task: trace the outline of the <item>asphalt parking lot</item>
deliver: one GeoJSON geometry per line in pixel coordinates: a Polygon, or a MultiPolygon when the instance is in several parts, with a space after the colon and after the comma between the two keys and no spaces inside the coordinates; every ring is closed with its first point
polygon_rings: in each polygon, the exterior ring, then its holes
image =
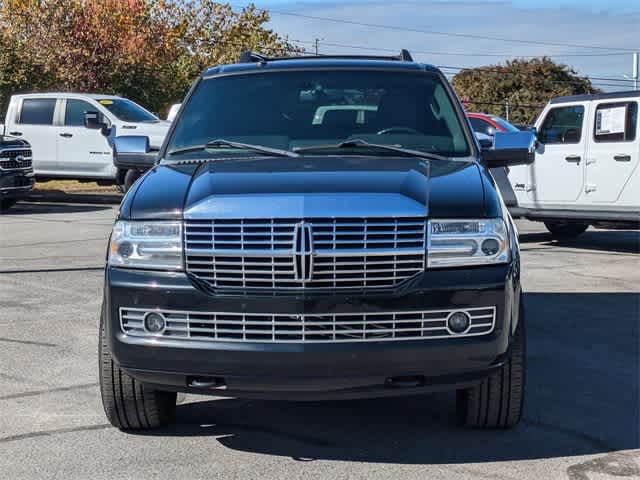
{"type": "Polygon", "coordinates": [[[541,224],[520,222],[528,338],[528,385],[524,422],[513,431],[470,431],[456,425],[453,393],[380,400],[314,403],[263,402],[189,396],[180,398],[176,425],[153,433],[141,434],[122,433],[108,425],[102,412],[97,381],[97,330],[106,240],[118,207],[107,205],[24,203],[0,218],[0,478],[118,479],[123,478],[249,478],[272,479],[311,478],[496,479],[571,479],[640,478],[640,336],[640,236],[639,232],[590,230],[573,242],[554,243],[541,224]]]}

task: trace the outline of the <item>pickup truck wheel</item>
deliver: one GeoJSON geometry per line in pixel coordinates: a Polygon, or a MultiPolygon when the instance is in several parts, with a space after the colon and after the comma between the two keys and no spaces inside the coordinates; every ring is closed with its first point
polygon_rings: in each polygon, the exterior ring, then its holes
{"type": "Polygon", "coordinates": [[[141,175],[140,171],[134,170],[128,170],[125,175],[123,184],[124,192],[125,193],[128,191],[141,175]]]}
{"type": "Polygon", "coordinates": [[[554,238],[562,239],[566,239],[573,238],[585,232],[589,225],[584,223],[574,222],[560,222],[555,221],[551,222],[545,222],[545,226],[554,238]]]}
{"type": "Polygon", "coordinates": [[[101,317],[100,328],[99,357],[99,377],[102,401],[105,413],[110,423],[121,430],[137,430],[157,428],[170,423],[174,417],[176,405],[176,393],[155,390],[129,376],[114,363],[107,343],[103,317],[101,317]]]}
{"type": "Polygon", "coordinates": [[[522,415],[524,398],[526,354],[525,328],[523,308],[521,303],[519,321],[512,341],[510,358],[504,366],[477,385],[473,387],[457,391],[457,411],[459,420],[465,425],[470,427],[490,429],[504,429],[514,427],[520,420],[522,415]]]}
{"type": "Polygon", "coordinates": [[[15,199],[2,199],[4,200],[0,200],[0,213],[5,211],[12,207],[18,201],[15,199]]]}

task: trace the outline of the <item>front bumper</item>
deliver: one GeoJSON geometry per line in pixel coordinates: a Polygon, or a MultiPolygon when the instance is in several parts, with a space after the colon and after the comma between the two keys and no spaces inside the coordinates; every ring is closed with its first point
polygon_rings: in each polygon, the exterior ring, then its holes
{"type": "Polygon", "coordinates": [[[34,187],[35,183],[35,176],[33,172],[15,171],[2,171],[0,174],[0,198],[22,198],[27,196],[34,187]]]}
{"type": "Polygon", "coordinates": [[[428,271],[412,282],[393,292],[352,294],[306,294],[247,296],[215,295],[199,290],[185,274],[126,270],[111,268],[106,269],[104,317],[109,346],[115,361],[133,377],[162,389],[245,397],[302,399],[370,397],[417,393],[468,386],[500,367],[508,357],[510,339],[518,320],[520,290],[518,261],[509,265],[428,271]],[[125,334],[120,325],[120,308],[164,309],[203,312],[229,312],[299,314],[314,314],[479,308],[492,306],[496,309],[495,326],[489,334],[478,336],[416,340],[331,343],[193,341],[188,339],[138,337],[125,334]]]}

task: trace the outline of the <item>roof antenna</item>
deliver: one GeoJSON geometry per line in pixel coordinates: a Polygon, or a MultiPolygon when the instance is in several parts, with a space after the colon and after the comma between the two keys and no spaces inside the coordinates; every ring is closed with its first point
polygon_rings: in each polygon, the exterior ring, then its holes
{"type": "Polygon", "coordinates": [[[250,51],[246,51],[242,52],[239,58],[239,63],[251,63],[252,61],[252,52],[250,51]]]}
{"type": "Polygon", "coordinates": [[[250,51],[245,51],[240,55],[239,62],[242,63],[258,63],[263,64],[267,62],[267,58],[260,54],[250,51]]]}
{"type": "Polygon", "coordinates": [[[400,59],[403,61],[412,62],[414,61],[412,56],[408,50],[406,49],[402,49],[400,53],[400,59]]]}

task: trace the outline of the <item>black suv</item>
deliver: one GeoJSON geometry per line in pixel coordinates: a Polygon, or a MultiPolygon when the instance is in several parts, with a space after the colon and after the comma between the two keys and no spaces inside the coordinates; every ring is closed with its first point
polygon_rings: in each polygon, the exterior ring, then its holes
{"type": "MultiPolygon", "coordinates": [[[[398,57],[324,57],[270,58],[245,53],[240,63],[210,68],[195,82],[159,153],[155,166],[125,195],[109,244],[100,332],[100,382],[104,407],[111,424],[123,429],[154,428],[171,420],[178,392],[243,397],[297,399],[344,399],[406,395],[455,388],[461,421],[470,426],[511,427],[521,419],[525,368],[525,330],[520,283],[520,260],[517,233],[487,167],[533,162],[535,141],[530,132],[496,135],[493,148],[481,148],[450,85],[438,68],[413,62],[406,51],[398,57]]],[[[116,137],[116,151],[129,159],[150,154],[147,137],[116,137]]]]}
{"type": "Polygon", "coordinates": [[[27,196],[34,187],[35,179],[32,163],[32,153],[30,144],[24,140],[0,135],[0,213],[5,211],[15,204],[19,200],[27,196]]]}

